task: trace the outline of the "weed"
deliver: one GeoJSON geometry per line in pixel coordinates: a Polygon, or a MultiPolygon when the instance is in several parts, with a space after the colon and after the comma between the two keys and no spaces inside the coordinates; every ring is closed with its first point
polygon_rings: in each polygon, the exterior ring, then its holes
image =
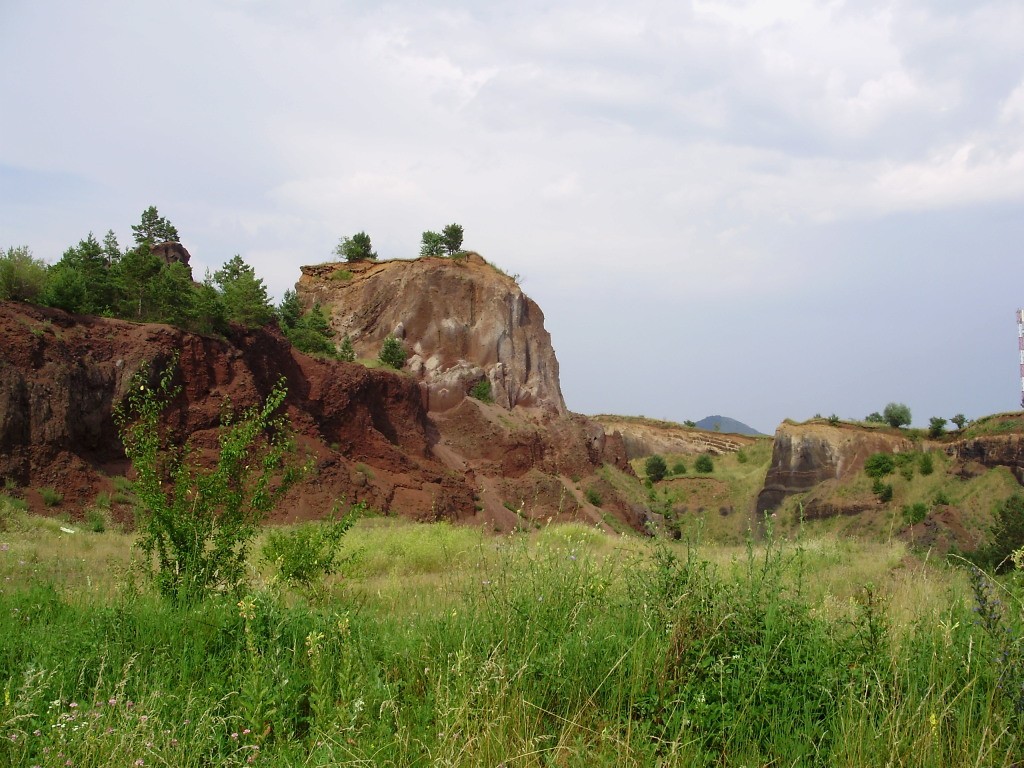
{"type": "Polygon", "coordinates": [[[595,487],[591,486],[585,491],[585,497],[590,504],[597,507],[601,507],[603,502],[602,498],[599,492],[595,487]]]}
{"type": "Polygon", "coordinates": [[[43,487],[39,489],[39,494],[44,504],[48,507],[53,507],[59,505],[63,500],[63,494],[51,487],[43,487]]]}

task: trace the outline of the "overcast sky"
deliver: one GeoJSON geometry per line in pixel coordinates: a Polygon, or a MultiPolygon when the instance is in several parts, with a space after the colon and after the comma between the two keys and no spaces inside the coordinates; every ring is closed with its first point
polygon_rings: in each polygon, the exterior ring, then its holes
{"type": "Polygon", "coordinates": [[[969,418],[1020,407],[1015,309],[1024,305],[1024,3],[946,0],[791,2],[782,0],[413,2],[225,0],[0,0],[0,247],[24,244],[49,262],[87,234],[113,229],[126,244],[143,208],[153,204],[177,226],[199,276],[239,252],[278,297],[298,280],[300,265],[326,261],[341,236],[366,230],[382,258],[414,257],[423,231],[458,221],[465,227],[465,245],[522,279],[523,289],[542,306],[559,360],[565,401],[575,412],[637,414],[680,421],[722,413],[770,433],[782,419],[834,414],[860,418],[894,400],[910,405],[917,425],[963,411],[969,418]]]}

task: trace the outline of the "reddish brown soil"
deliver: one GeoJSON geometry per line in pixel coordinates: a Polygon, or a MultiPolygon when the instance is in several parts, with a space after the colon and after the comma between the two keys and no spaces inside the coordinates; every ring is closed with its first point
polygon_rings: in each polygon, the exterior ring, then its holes
{"type": "MultiPolygon", "coordinates": [[[[110,412],[124,395],[132,375],[147,361],[159,369],[178,354],[180,395],[164,414],[173,441],[212,451],[226,399],[238,410],[262,401],[281,377],[288,387],[286,406],[301,451],[313,458],[313,470],[271,518],[283,522],[327,515],[337,500],[364,501],[385,514],[399,514],[420,520],[473,520],[504,528],[517,517],[506,508],[524,503],[522,516],[537,520],[554,517],[593,519],[593,507],[569,504],[561,476],[592,478],[605,460],[627,469],[622,441],[605,436],[600,427],[580,417],[516,408],[511,411],[467,400],[444,414],[430,414],[424,389],[408,375],[309,357],[294,350],[274,327],[250,331],[235,329],[227,339],[199,336],[167,326],[70,315],[58,310],[0,302],[0,481],[37,511],[80,517],[99,491],[114,492],[114,478],[130,471],[110,412]],[[45,508],[38,492],[48,486],[65,494],[60,506],[45,508]]],[[[628,508],[610,493],[603,510],[632,525],[628,508]]],[[[115,514],[127,520],[130,507],[115,505],[115,514]]]]}

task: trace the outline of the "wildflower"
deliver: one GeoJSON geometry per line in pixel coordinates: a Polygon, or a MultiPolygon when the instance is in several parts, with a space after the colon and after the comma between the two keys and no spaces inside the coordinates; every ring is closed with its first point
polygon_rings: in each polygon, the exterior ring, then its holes
{"type": "Polygon", "coordinates": [[[149,718],[145,715],[141,715],[139,719],[141,723],[146,723],[149,718]]]}
{"type": "Polygon", "coordinates": [[[115,706],[117,702],[116,698],[113,697],[108,700],[108,704],[111,706],[115,706]]]}
{"type": "Polygon", "coordinates": [[[78,707],[79,706],[78,703],[73,701],[69,704],[69,708],[74,709],[78,707]]]}
{"type": "Polygon", "coordinates": [[[239,736],[240,735],[236,732],[232,732],[234,733],[231,733],[230,738],[233,740],[238,740],[239,736]]]}
{"type": "Polygon", "coordinates": [[[133,764],[133,765],[138,766],[143,766],[144,764],[144,759],[142,758],[138,758],[133,764]]]}
{"type": "Polygon", "coordinates": [[[247,728],[245,728],[242,732],[243,735],[248,735],[251,733],[251,729],[247,728]]]}

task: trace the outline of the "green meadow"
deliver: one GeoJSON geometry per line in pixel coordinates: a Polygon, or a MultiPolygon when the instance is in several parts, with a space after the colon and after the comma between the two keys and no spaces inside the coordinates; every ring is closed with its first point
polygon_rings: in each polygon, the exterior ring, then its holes
{"type": "Polygon", "coordinates": [[[701,545],[698,530],[673,543],[608,534],[576,524],[503,537],[444,524],[420,525],[383,518],[362,519],[342,537],[335,573],[315,583],[285,582],[255,546],[241,591],[178,606],[160,596],[139,570],[132,536],[107,528],[100,532],[26,514],[0,501],[0,764],[12,766],[816,766],[1012,766],[1024,759],[1021,732],[1024,674],[1017,584],[909,552],[904,544],[794,535],[736,546],[701,545]]]}

